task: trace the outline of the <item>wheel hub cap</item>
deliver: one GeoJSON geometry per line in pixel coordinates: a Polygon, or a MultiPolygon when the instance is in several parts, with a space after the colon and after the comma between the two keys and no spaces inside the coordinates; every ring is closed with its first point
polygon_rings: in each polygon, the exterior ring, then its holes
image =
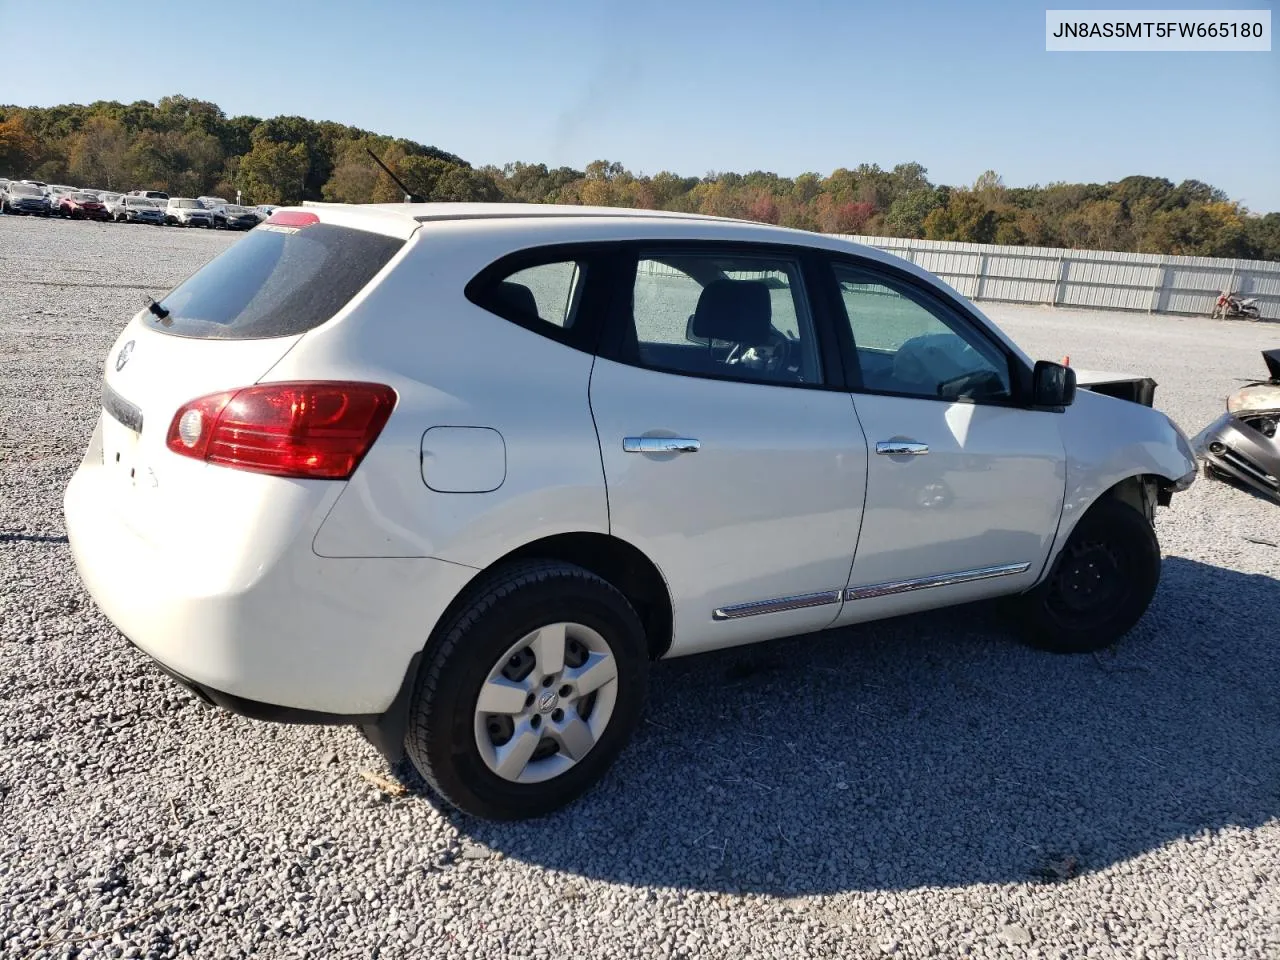
{"type": "Polygon", "coordinates": [[[501,778],[515,783],[535,783],[552,779],[576,765],[597,743],[607,727],[616,702],[618,684],[616,659],[607,641],[597,631],[576,623],[554,623],[538,629],[516,641],[490,670],[476,697],[474,715],[476,747],[487,768],[501,778]]]}

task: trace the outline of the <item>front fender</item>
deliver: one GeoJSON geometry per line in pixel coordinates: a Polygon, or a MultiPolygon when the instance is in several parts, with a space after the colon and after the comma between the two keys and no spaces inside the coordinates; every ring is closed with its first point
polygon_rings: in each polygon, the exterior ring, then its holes
{"type": "Polygon", "coordinates": [[[1142,476],[1158,477],[1174,489],[1184,489],[1194,480],[1197,464],[1191,445],[1183,431],[1164,413],[1143,405],[1082,389],[1059,418],[1058,423],[1066,459],[1066,488],[1061,519],[1042,577],[1046,574],[1081,517],[1106,492],[1127,479],[1142,476]]]}

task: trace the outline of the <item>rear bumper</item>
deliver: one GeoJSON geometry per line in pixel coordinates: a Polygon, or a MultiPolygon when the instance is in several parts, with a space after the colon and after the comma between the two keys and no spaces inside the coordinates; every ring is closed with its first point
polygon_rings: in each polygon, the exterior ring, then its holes
{"type": "Polygon", "coordinates": [[[360,723],[389,709],[400,691],[408,668],[448,604],[476,570],[433,559],[332,559],[319,557],[310,549],[315,530],[331,503],[285,482],[273,497],[269,478],[259,476],[265,496],[245,498],[244,492],[210,502],[216,517],[194,518],[190,537],[171,538],[169,545],[157,545],[139,536],[119,511],[119,486],[102,464],[94,443],[68,486],[63,500],[67,533],[79,575],[93,600],[126,638],[210,702],[262,719],[360,723]]]}

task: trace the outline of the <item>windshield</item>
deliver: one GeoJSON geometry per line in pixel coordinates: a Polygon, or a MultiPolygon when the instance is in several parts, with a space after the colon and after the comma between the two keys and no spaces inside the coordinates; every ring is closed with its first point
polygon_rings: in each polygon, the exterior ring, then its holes
{"type": "Polygon", "coordinates": [[[10,185],[9,189],[14,195],[25,196],[40,196],[41,192],[38,188],[25,184],[15,183],[10,185]]]}
{"type": "Polygon", "coordinates": [[[253,339],[286,336],[301,333],[323,324],[344,307],[405,244],[402,239],[331,224],[319,223],[300,228],[255,229],[206,265],[164,298],[160,305],[170,312],[164,319],[149,313],[144,319],[155,329],[181,336],[208,339],[253,339]]]}
{"type": "Polygon", "coordinates": [[[190,199],[176,199],[171,201],[172,205],[178,208],[186,209],[201,208],[201,205],[198,201],[190,199]]]}
{"type": "Polygon", "coordinates": [[[125,198],[126,205],[147,208],[155,208],[156,205],[151,201],[143,198],[125,198]]]}
{"type": "Polygon", "coordinates": [[[73,195],[73,199],[79,202],[93,202],[98,200],[97,195],[86,192],[78,192],[73,195]]]}
{"type": "Polygon", "coordinates": [[[225,213],[238,216],[245,214],[248,212],[244,207],[233,204],[225,204],[224,209],[225,213]]]}

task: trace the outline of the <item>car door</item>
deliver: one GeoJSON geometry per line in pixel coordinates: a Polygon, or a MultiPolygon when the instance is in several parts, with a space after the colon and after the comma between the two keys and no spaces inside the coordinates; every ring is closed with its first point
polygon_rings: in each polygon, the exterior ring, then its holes
{"type": "Polygon", "coordinates": [[[867,447],[851,401],[832,365],[840,361],[832,334],[817,334],[800,255],[749,246],[706,244],[637,248],[621,255],[604,341],[591,376],[590,397],[605,473],[612,533],[639,548],[657,565],[669,586],[673,605],[673,653],[687,653],[824,628],[834,620],[853,557],[864,497],[867,447]]]}
{"type": "Polygon", "coordinates": [[[1041,572],[1058,525],[1065,491],[1065,456],[1054,413],[1030,409],[1020,398],[1026,388],[1023,365],[961,302],[909,275],[865,261],[832,259],[828,285],[856,406],[868,443],[867,501],[857,551],[838,624],[850,623],[1014,592],[1032,585],[1041,572]]]}

